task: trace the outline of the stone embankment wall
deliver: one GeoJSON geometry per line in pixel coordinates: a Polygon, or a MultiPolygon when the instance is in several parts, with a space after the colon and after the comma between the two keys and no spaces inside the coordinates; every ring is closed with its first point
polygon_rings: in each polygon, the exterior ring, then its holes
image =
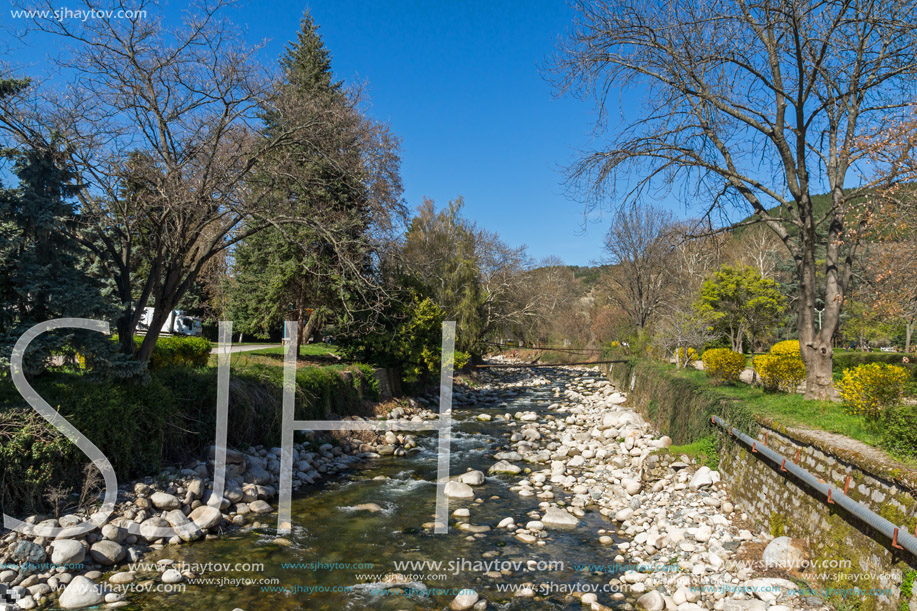
{"type": "Polygon", "coordinates": [[[664,371],[658,367],[618,364],[607,373],[619,388],[629,391],[629,402],[678,443],[687,443],[705,434],[716,434],[720,445],[720,470],[730,494],[756,524],[776,535],[805,540],[811,563],[799,573],[806,581],[836,588],[887,589],[891,592],[852,597],[853,606],[861,611],[876,610],[917,611],[917,587],[909,588],[917,571],[917,558],[892,547],[892,542],[790,475],[709,422],[712,415],[718,415],[774,451],[794,461],[821,479],[843,489],[850,475],[848,496],[913,535],[917,526],[917,470],[892,460],[873,448],[838,435],[783,427],[752,416],[739,404],[715,400],[700,389],[686,388],[683,380],[666,380],[664,371]]]}
{"type": "MultiPolygon", "coordinates": [[[[801,571],[808,579],[838,588],[889,589],[890,593],[863,597],[862,609],[898,609],[901,602],[900,589],[907,573],[917,568],[917,561],[906,552],[893,549],[890,541],[816,492],[778,470],[780,465],[771,465],[722,432],[720,470],[731,494],[753,520],[776,536],[784,535],[805,540],[810,556],[810,566],[801,571]]],[[[917,506],[912,491],[900,482],[877,474],[867,465],[842,458],[825,446],[821,447],[788,432],[762,425],[756,438],[763,444],[767,433],[767,446],[793,461],[799,451],[798,464],[825,481],[843,489],[848,475],[851,479],[847,495],[892,522],[913,531],[917,506]]],[[[910,611],[917,611],[917,601],[910,600],[910,611]]]]}

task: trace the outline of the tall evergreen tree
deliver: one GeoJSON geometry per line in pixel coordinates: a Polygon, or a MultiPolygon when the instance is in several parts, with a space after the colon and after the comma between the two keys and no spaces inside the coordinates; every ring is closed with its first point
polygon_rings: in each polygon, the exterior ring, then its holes
{"type": "Polygon", "coordinates": [[[319,37],[315,23],[308,14],[303,19],[296,41],[289,45],[280,60],[287,103],[286,113],[265,110],[266,137],[285,128],[286,117],[305,114],[314,117],[314,124],[327,130],[323,137],[343,154],[345,162],[330,159],[307,141],[293,142],[283,153],[285,160],[295,159],[287,180],[272,183],[276,198],[288,199],[295,215],[318,217],[323,220],[323,229],[302,224],[279,225],[250,236],[234,252],[233,278],[230,288],[230,307],[237,330],[264,336],[291,317],[300,323],[300,342],[308,339],[324,317],[348,307],[347,301],[353,297],[351,277],[371,274],[370,247],[366,236],[372,221],[370,196],[365,181],[363,154],[365,121],[354,108],[341,82],[333,78],[330,54],[319,37]]]}
{"type": "MultiPolygon", "coordinates": [[[[112,304],[103,297],[103,287],[85,272],[85,253],[68,233],[75,219],[72,198],[79,188],[72,173],[59,163],[60,155],[54,148],[3,150],[3,156],[18,179],[16,188],[0,188],[0,368],[8,369],[12,348],[21,335],[36,324],[63,317],[103,318],[112,313],[112,304]]],[[[52,352],[92,354],[102,358],[96,362],[109,362],[113,351],[111,345],[98,335],[75,332],[46,333],[33,341],[26,356],[26,370],[33,373],[41,370],[52,352]]],[[[26,81],[0,81],[0,95],[11,95],[28,86],[26,81]]]]}

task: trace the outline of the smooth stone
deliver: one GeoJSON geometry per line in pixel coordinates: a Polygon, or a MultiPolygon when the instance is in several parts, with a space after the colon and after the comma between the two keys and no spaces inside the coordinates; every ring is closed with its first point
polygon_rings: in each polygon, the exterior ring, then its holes
{"type": "Polygon", "coordinates": [[[450,609],[453,611],[464,611],[470,609],[475,606],[479,599],[479,595],[473,590],[467,590],[466,590],[457,595],[450,604],[450,609]]]}
{"type": "Polygon", "coordinates": [[[451,480],[445,486],[445,495],[451,498],[464,499],[470,499],[474,498],[474,492],[469,485],[459,481],[451,480]]]}
{"type": "Polygon", "coordinates": [[[519,474],[522,470],[521,468],[504,460],[500,460],[489,468],[489,473],[502,474],[513,474],[511,475],[519,474]]]}
{"type": "Polygon", "coordinates": [[[181,582],[185,579],[180,572],[174,569],[168,569],[162,574],[161,579],[164,584],[176,584],[181,582]]]}
{"type": "Polygon", "coordinates": [[[714,484],[714,477],[711,475],[712,471],[708,466],[702,466],[694,474],[688,484],[688,488],[697,489],[714,484]]]}
{"type": "Polygon", "coordinates": [[[474,470],[461,474],[458,478],[459,481],[470,486],[476,486],[484,484],[485,480],[484,474],[478,470],[474,470]]]}
{"type": "Polygon", "coordinates": [[[259,514],[271,513],[273,509],[270,504],[265,501],[261,500],[257,500],[248,504],[248,506],[251,512],[259,514]]]}
{"type": "Polygon", "coordinates": [[[71,581],[61,595],[58,603],[61,608],[66,609],[77,609],[96,605],[104,603],[105,593],[101,586],[98,585],[89,579],[83,576],[76,576],[71,581]]]}
{"type": "Polygon", "coordinates": [[[106,566],[110,566],[115,564],[123,559],[125,555],[125,550],[120,544],[107,540],[103,540],[94,544],[90,549],[90,555],[93,560],[99,564],[106,566]]]}
{"type": "Polygon", "coordinates": [[[181,508],[182,505],[180,500],[176,497],[172,495],[159,491],[150,496],[150,500],[155,508],[162,510],[172,510],[181,508]]]}
{"type": "Polygon", "coordinates": [[[205,530],[213,528],[219,524],[222,520],[222,515],[218,508],[202,505],[191,511],[188,517],[200,530],[205,530]]]}
{"type": "Polygon", "coordinates": [[[78,564],[82,563],[85,558],[85,547],[78,541],[67,539],[62,540],[56,540],[51,543],[52,551],[51,558],[51,562],[56,565],[65,565],[78,564]]]}
{"type": "Polygon", "coordinates": [[[556,507],[549,507],[545,512],[541,520],[545,527],[566,528],[575,527],[580,522],[577,518],[566,511],[556,507]]]}
{"type": "Polygon", "coordinates": [[[133,572],[126,571],[113,574],[109,579],[109,582],[113,584],[125,584],[133,582],[135,576],[133,572]]]}
{"type": "Polygon", "coordinates": [[[775,567],[782,568],[786,570],[798,570],[803,567],[806,556],[805,550],[799,544],[789,537],[783,536],[774,539],[766,546],[762,554],[762,561],[766,567],[775,567]]]}

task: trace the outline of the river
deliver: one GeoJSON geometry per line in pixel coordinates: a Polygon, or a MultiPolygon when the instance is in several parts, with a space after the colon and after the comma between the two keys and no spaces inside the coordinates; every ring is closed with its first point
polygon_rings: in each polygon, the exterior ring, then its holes
{"type": "MultiPolygon", "coordinates": [[[[435,534],[423,525],[434,521],[437,434],[418,434],[418,449],[406,456],[372,459],[347,475],[301,494],[293,502],[293,532],[276,542],[276,514],[263,517],[265,526],[246,527],[221,536],[178,547],[168,546],[143,559],[151,563],[166,559],[205,571],[195,583],[174,585],[175,592],[129,593],[127,610],[183,609],[189,611],[244,611],[369,609],[394,610],[448,608],[458,590],[472,587],[489,609],[581,609],[581,602],[569,592],[598,590],[604,602],[631,609],[626,599],[608,593],[610,574],[580,570],[580,565],[612,564],[617,545],[600,544],[596,533],[605,529],[613,535],[613,523],[588,506],[576,529],[568,530],[545,529],[538,543],[526,543],[516,538],[515,531],[495,526],[507,516],[523,525],[537,515],[541,498],[520,496],[510,489],[525,475],[489,475],[484,485],[475,487],[475,501],[450,500],[450,512],[467,507],[469,518],[451,517],[449,534],[435,534]],[[375,583],[396,572],[411,583],[410,589],[383,589],[375,583]],[[460,529],[461,522],[491,527],[488,532],[474,533],[460,529]],[[520,597],[507,589],[529,584],[531,591],[520,597]],[[374,503],[382,510],[368,511],[354,506],[374,503]],[[431,590],[425,593],[419,590],[421,583],[431,590]],[[442,563],[438,568],[422,562],[442,563]]],[[[515,429],[501,417],[504,413],[533,412],[543,417],[555,401],[554,388],[562,390],[573,377],[600,377],[598,372],[558,368],[544,371],[549,384],[515,387],[498,402],[481,407],[455,407],[450,471],[454,476],[474,468],[486,473],[497,452],[510,450],[510,436],[515,429]],[[489,413],[495,420],[483,423],[477,416],[489,413]]],[[[520,373],[506,372],[506,380],[519,379],[520,373]]],[[[143,573],[133,586],[144,587],[143,573]]],[[[571,495],[559,494],[555,502],[571,495]]]]}

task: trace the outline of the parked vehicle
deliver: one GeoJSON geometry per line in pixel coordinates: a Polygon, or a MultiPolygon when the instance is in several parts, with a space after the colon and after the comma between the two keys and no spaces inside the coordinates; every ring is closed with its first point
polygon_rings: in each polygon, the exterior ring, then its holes
{"type": "MultiPolygon", "coordinates": [[[[202,335],[202,322],[200,318],[189,315],[183,310],[173,310],[167,317],[163,324],[160,332],[164,334],[171,334],[198,337],[202,335]]],[[[145,331],[149,329],[153,316],[154,308],[147,306],[142,314],[138,325],[139,329],[145,331]]]]}

